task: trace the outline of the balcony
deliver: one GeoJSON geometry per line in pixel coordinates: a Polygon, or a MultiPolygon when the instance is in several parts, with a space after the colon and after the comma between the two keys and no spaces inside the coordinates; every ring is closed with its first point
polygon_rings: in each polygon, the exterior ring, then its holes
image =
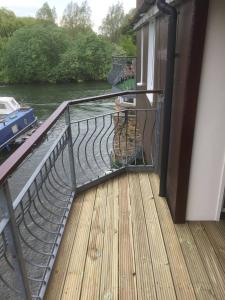
{"type": "Polygon", "coordinates": [[[225,252],[224,223],[191,223],[183,225],[174,225],[165,199],[158,197],[158,179],[157,175],[160,149],[161,104],[160,97],[161,91],[126,91],[117,93],[63,102],[54,113],[41,126],[0,168],[0,285],[1,299],[151,299],[206,299],[210,298],[223,299],[225,294],[225,252]],[[76,105],[84,105],[110,99],[114,102],[117,97],[153,93],[158,100],[151,109],[124,109],[90,117],[84,120],[76,119],[76,105]],[[41,146],[49,133],[57,125],[57,136],[38,165],[20,191],[14,197],[11,192],[15,171],[33,151],[41,146]]]}
{"type": "Polygon", "coordinates": [[[129,173],[110,180],[81,194],[73,204],[68,222],[46,295],[46,299],[167,299],[223,299],[225,294],[225,223],[192,223],[181,225],[174,225],[172,221],[166,201],[158,196],[158,179],[157,175],[145,173],[129,173]]]}

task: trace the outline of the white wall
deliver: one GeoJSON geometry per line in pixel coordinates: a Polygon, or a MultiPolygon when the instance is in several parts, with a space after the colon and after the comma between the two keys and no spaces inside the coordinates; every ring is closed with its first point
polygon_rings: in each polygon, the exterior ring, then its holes
{"type": "Polygon", "coordinates": [[[187,213],[186,220],[218,220],[220,215],[223,193],[225,182],[225,173],[224,169],[225,161],[225,0],[211,0],[207,31],[200,90],[195,132],[193,153],[192,157],[190,179],[188,199],[187,213]]]}

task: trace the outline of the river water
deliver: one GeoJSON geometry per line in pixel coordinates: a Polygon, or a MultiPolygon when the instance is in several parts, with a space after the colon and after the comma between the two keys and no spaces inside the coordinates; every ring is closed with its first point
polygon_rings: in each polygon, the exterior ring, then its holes
{"type": "MultiPolygon", "coordinates": [[[[56,85],[52,84],[34,85],[22,85],[0,86],[0,96],[13,96],[18,102],[27,104],[34,108],[35,115],[37,116],[39,121],[45,121],[48,117],[57,107],[61,103],[65,100],[69,100],[108,93],[111,91],[111,86],[105,82],[89,82],[87,83],[65,84],[56,85]]],[[[11,191],[13,198],[18,194],[29,177],[38,165],[64,125],[64,120],[58,122],[43,144],[34,151],[26,160],[15,173],[10,181],[11,181],[11,191]]],[[[105,101],[100,101],[93,103],[74,106],[72,113],[72,120],[79,120],[113,111],[115,107],[114,101],[109,99],[105,101]]],[[[12,153],[8,152],[2,152],[0,155],[0,164],[12,153]]]]}

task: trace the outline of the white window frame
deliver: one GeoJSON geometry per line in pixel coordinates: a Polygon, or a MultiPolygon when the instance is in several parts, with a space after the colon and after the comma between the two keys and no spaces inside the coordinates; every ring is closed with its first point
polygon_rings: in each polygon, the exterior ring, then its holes
{"type": "Polygon", "coordinates": [[[144,86],[143,77],[143,69],[144,65],[143,67],[144,59],[143,60],[144,52],[144,27],[142,27],[141,30],[141,72],[140,76],[141,74],[140,82],[137,83],[137,86],[142,87],[140,86],[144,86]]]}
{"type": "MultiPolygon", "coordinates": [[[[150,21],[149,25],[148,44],[148,59],[147,78],[147,89],[149,90],[153,90],[154,88],[154,78],[155,58],[155,19],[154,19],[150,21]]],[[[147,96],[151,104],[153,104],[153,94],[147,94],[147,96]]]]}

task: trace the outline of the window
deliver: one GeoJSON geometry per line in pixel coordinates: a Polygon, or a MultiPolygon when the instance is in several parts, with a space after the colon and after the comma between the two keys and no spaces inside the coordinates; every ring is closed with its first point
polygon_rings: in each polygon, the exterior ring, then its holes
{"type": "Polygon", "coordinates": [[[16,134],[19,130],[18,125],[16,124],[11,127],[13,134],[16,134]]]}
{"type": "Polygon", "coordinates": [[[6,105],[2,103],[0,103],[0,109],[6,110],[4,109],[6,109],[6,105]]]}
{"type": "MultiPolygon", "coordinates": [[[[155,58],[155,22],[154,20],[149,23],[149,29],[148,48],[148,61],[147,80],[147,88],[148,90],[152,90],[154,87],[154,76],[155,58]]],[[[147,94],[147,96],[151,104],[153,103],[153,94],[147,94]]]]}

